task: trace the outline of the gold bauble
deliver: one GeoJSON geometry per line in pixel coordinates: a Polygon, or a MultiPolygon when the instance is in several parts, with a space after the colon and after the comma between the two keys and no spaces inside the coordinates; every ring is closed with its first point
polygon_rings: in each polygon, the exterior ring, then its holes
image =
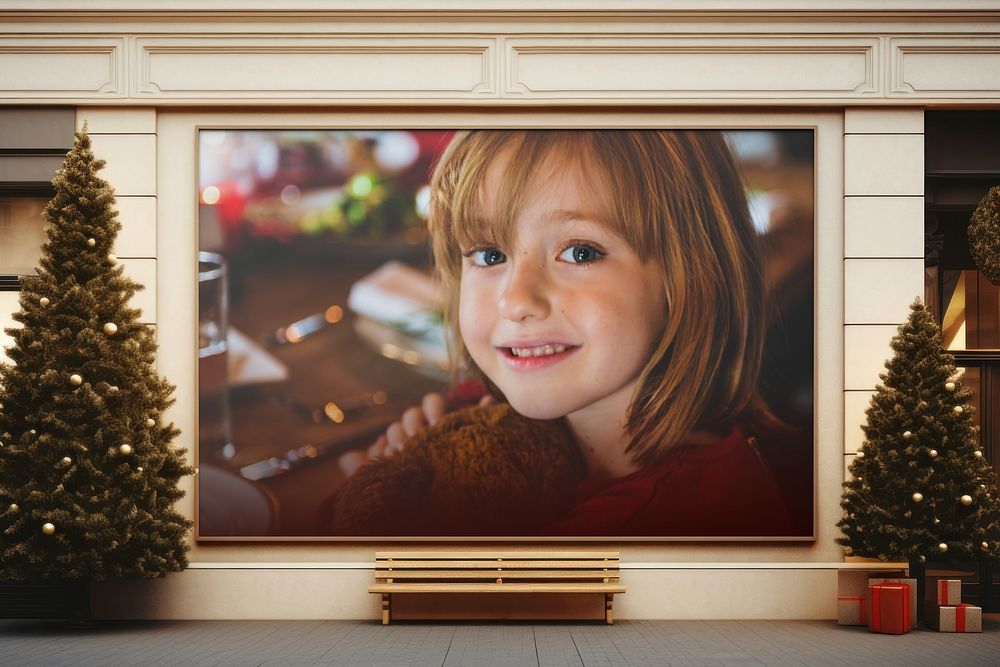
{"type": "Polygon", "coordinates": [[[906,439],[910,439],[911,438],[913,434],[909,431],[908,430],[903,432],[902,436],[906,439]]]}
{"type": "Polygon", "coordinates": [[[138,468],[137,466],[137,472],[143,472],[143,467],[139,466],[138,468]]]}
{"type": "Polygon", "coordinates": [[[119,390],[120,389],[116,386],[113,385],[109,387],[109,391],[113,393],[117,393],[119,390]]]}
{"type": "Polygon", "coordinates": [[[77,386],[81,385],[83,381],[82,376],[74,373],[70,376],[69,381],[71,385],[77,386]]]}
{"type": "Polygon", "coordinates": [[[974,456],[978,458],[982,458],[984,456],[983,455],[982,451],[978,450],[977,450],[975,451],[974,452],[974,456]]]}
{"type": "Polygon", "coordinates": [[[971,496],[967,495],[962,495],[960,498],[960,502],[965,506],[969,506],[972,504],[973,500],[971,496]]]}
{"type": "Polygon", "coordinates": [[[981,543],[982,548],[987,549],[989,548],[989,546],[988,542],[984,541],[981,543]]]}
{"type": "Polygon", "coordinates": [[[924,498],[923,494],[919,492],[916,492],[912,494],[912,500],[917,503],[921,502],[924,498]]]}
{"type": "Polygon", "coordinates": [[[92,247],[96,246],[96,240],[93,238],[89,238],[86,243],[88,247],[92,247]]]}
{"type": "Polygon", "coordinates": [[[34,435],[37,433],[35,429],[30,429],[29,432],[29,434],[34,435]]]}
{"type": "Polygon", "coordinates": [[[962,406],[956,406],[952,409],[954,413],[959,414],[963,413],[964,410],[962,406]]]}
{"type": "Polygon", "coordinates": [[[53,535],[56,529],[53,523],[47,523],[43,524],[41,529],[44,535],[53,535]]]}
{"type": "Polygon", "coordinates": [[[932,448],[929,452],[929,456],[932,458],[937,458],[938,454],[937,450],[933,449],[932,448]]]}
{"type": "Polygon", "coordinates": [[[131,446],[127,444],[122,444],[119,448],[119,453],[124,456],[128,456],[132,454],[133,451],[131,446]]]}
{"type": "Polygon", "coordinates": [[[48,306],[50,304],[50,300],[46,297],[42,296],[39,300],[39,304],[44,307],[44,306],[48,306]]]}
{"type": "Polygon", "coordinates": [[[950,381],[945,384],[945,387],[946,391],[951,392],[955,391],[956,387],[956,383],[950,381]]]}
{"type": "Polygon", "coordinates": [[[156,425],[155,424],[155,420],[151,418],[147,418],[145,422],[146,426],[151,428],[156,425]]]}
{"type": "Polygon", "coordinates": [[[116,334],[118,330],[118,326],[112,322],[108,322],[103,325],[103,332],[108,335],[112,335],[116,334]]]}
{"type": "Polygon", "coordinates": [[[70,457],[66,456],[61,459],[61,463],[64,465],[68,465],[72,463],[72,459],[70,457]]]}
{"type": "Polygon", "coordinates": [[[943,553],[948,551],[948,544],[941,542],[943,543],[939,543],[938,548],[939,551],[943,553]]]}
{"type": "Polygon", "coordinates": [[[9,507],[10,511],[16,512],[19,510],[19,506],[15,503],[11,503],[9,507]]]}
{"type": "Polygon", "coordinates": [[[112,254],[108,254],[107,259],[108,264],[112,265],[116,264],[118,260],[115,254],[111,253],[112,254]]]}
{"type": "Polygon", "coordinates": [[[936,518],[933,521],[934,524],[936,525],[940,523],[940,519],[936,518]]]}
{"type": "Polygon", "coordinates": [[[980,484],[980,488],[985,490],[988,487],[984,484],[980,484]]]}
{"type": "Polygon", "coordinates": [[[858,449],[856,452],[856,457],[859,458],[863,458],[865,455],[863,450],[862,449],[858,449]]]}

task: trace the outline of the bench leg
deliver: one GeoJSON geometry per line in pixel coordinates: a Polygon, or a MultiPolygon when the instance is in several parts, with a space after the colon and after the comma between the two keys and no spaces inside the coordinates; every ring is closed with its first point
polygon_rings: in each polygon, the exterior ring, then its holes
{"type": "Polygon", "coordinates": [[[613,593],[605,593],[605,604],[606,624],[613,624],[613,593]]]}
{"type": "Polygon", "coordinates": [[[382,624],[386,625],[390,623],[391,615],[391,594],[384,593],[381,595],[382,603],[382,624]]]}

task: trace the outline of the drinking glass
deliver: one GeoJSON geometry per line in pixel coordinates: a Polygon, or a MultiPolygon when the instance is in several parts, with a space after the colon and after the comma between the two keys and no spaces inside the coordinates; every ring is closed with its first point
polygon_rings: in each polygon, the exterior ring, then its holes
{"type": "Polygon", "coordinates": [[[198,255],[198,307],[199,311],[198,332],[199,435],[199,453],[209,460],[228,461],[235,455],[235,448],[232,444],[229,399],[229,388],[227,375],[228,345],[227,341],[228,319],[227,275],[225,259],[217,253],[201,251],[198,255]]]}

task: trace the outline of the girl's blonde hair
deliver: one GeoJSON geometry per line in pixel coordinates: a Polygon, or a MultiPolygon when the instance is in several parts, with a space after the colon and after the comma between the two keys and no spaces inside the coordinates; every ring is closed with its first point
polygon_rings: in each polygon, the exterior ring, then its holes
{"type": "Polygon", "coordinates": [[[661,337],[642,372],[629,408],[627,428],[632,440],[626,449],[638,463],[648,465],[662,456],[671,445],[682,443],[693,430],[717,430],[730,425],[756,404],[765,330],[764,288],[758,243],[748,210],[744,188],[723,133],[716,131],[689,130],[495,131],[481,130],[457,133],[441,157],[434,171],[429,225],[436,268],[445,292],[445,319],[451,335],[453,368],[475,372],[488,382],[469,355],[458,331],[458,306],[463,247],[485,239],[507,249],[522,195],[544,161],[551,156],[563,160],[560,165],[576,166],[606,193],[603,220],[628,242],[643,262],[654,261],[662,268],[667,310],[661,337]],[[506,156],[506,165],[491,211],[482,210],[487,169],[500,152],[506,156]]]}

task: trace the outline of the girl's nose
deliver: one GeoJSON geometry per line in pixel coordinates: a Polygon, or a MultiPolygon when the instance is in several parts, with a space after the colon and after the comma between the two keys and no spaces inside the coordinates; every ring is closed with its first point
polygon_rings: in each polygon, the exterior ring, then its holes
{"type": "Polygon", "coordinates": [[[548,316],[550,309],[550,303],[547,295],[546,282],[543,270],[533,267],[528,263],[523,261],[511,263],[504,289],[499,301],[499,307],[501,316],[506,319],[519,322],[530,318],[543,319],[548,316]]]}

